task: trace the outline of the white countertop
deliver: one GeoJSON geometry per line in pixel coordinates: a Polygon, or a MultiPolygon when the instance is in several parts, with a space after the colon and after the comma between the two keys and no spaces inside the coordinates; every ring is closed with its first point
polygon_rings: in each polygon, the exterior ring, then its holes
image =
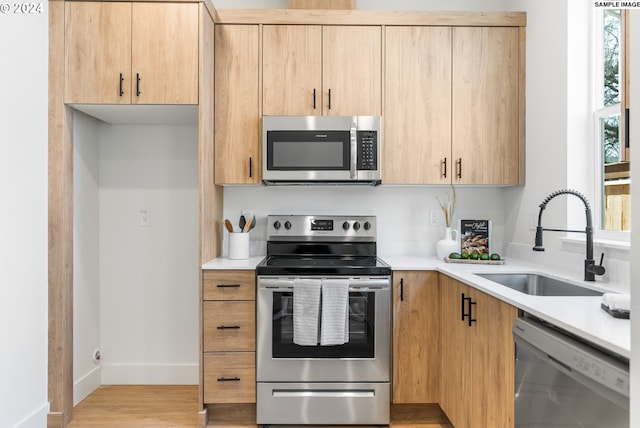
{"type": "MultiPolygon", "coordinates": [[[[605,284],[582,281],[578,278],[572,278],[561,272],[555,272],[542,266],[509,258],[504,265],[488,265],[447,263],[435,257],[384,256],[383,260],[392,266],[392,270],[433,270],[438,271],[497,298],[597,345],[629,359],[631,355],[630,321],[612,317],[600,308],[601,297],[592,297],[558,296],[548,297],[527,295],[478,276],[473,273],[511,272],[537,273],[571,282],[575,284],[605,292],[610,291],[605,284]]],[[[208,270],[215,269],[253,269],[265,257],[258,256],[243,260],[232,260],[225,258],[215,259],[203,265],[202,269],[208,270]]]]}

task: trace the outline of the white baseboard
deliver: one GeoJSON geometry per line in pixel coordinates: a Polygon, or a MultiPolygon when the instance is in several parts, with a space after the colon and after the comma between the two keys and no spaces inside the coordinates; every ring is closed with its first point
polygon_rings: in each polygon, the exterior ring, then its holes
{"type": "Polygon", "coordinates": [[[93,369],[74,383],[73,398],[73,405],[75,406],[98,388],[102,383],[102,367],[98,366],[93,369]]]}
{"type": "Polygon", "coordinates": [[[50,407],[48,402],[13,426],[13,428],[41,428],[47,426],[47,417],[50,407]]]}
{"type": "Polygon", "coordinates": [[[102,364],[102,384],[111,385],[125,385],[129,384],[156,385],[197,385],[199,382],[199,368],[198,364],[174,364],[160,365],[138,364],[102,364]]]}

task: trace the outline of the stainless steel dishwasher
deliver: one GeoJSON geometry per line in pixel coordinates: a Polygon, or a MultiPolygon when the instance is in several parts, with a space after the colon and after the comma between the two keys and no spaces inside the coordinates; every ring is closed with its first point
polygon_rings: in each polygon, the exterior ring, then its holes
{"type": "Polygon", "coordinates": [[[623,361],[590,346],[551,327],[530,318],[519,318],[514,322],[513,331],[516,348],[515,375],[515,426],[531,428],[570,427],[629,428],[629,361],[623,361]]]}

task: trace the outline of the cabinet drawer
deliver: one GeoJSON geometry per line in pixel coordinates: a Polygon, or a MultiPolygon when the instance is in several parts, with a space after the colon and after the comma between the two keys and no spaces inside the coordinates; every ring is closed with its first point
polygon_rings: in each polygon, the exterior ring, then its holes
{"type": "Polygon", "coordinates": [[[205,271],[203,275],[203,300],[255,300],[255,271],[251,270],[222,270],[218,271],[205,271]]]}
{"type": "Polygon", "coordinates": [[[255,301],[203,301],[204,352],[237,351],[255,351],[255,301]]]}
{"type": "Polygon", "coordinates": [[[256,390],[255,367],[255,352],[243,352],[239,353],[226,353],[204,354],[204,403],[255,403],[256,390]]]}

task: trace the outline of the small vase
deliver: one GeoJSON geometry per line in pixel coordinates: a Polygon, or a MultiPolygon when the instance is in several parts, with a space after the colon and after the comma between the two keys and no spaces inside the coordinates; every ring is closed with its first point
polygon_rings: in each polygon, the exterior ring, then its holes
{"type": "Polygon", "coordinates": [[[445,238],[441,240],[437,241],[436,246],[437,254],[438,258],[443,259],[448,256],[453,252],[459,252],[460,248],[457,240],[458,236],[458,231],[449,227],[445,227],[445,238]],[[455,238],[452,236],[455,235],[455,238]]]}

